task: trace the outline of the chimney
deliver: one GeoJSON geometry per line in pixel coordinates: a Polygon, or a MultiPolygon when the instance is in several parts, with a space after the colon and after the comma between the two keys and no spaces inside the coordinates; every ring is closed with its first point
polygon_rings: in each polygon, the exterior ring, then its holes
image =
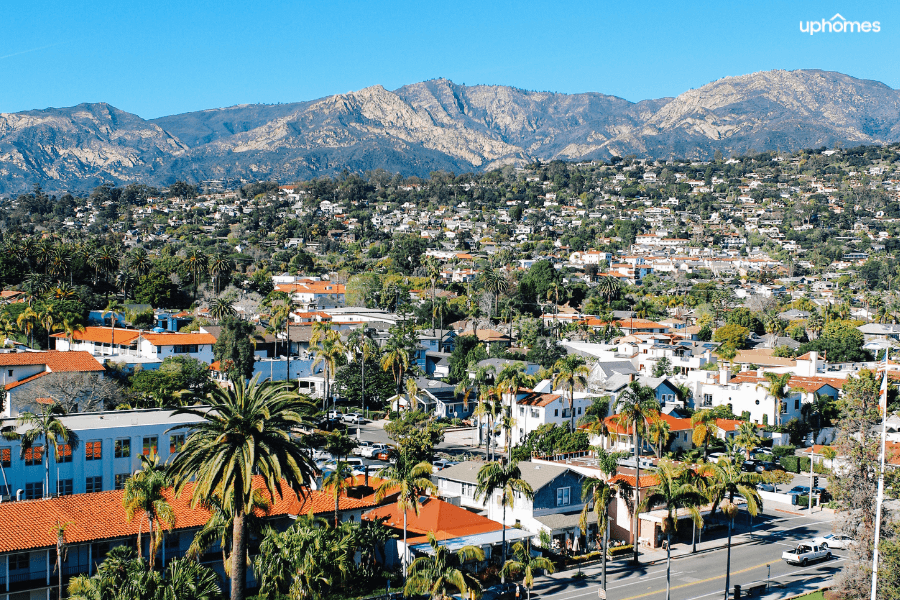
{"type": "Polygon", "coordinates": [[[726,385],[730,383],[731,375],[731,370],[724,364],[720,366],[719,375],[719,385],[726,385]]]}
{"type": "Polygon", "coordinates": [[[630,382],[634,382],[635,380],[635,374],[633,373],[629,375],[629,380],[630,382]]]}

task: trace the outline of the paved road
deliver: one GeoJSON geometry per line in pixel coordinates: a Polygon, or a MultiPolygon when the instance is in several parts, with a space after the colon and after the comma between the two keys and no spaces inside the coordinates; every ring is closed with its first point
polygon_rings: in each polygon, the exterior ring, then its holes
{"type": "MultiPolygon", "coordinates": [[[[835,559],[804,567],[787,565],[780,558],[783,550],[794,546],[799,541],[832,531],[831,519],[820,513],[800,517],[783,513],[756,524],[750,535],[735,535],[731,559],[731,585],[738,584],[746,589],[748,583],[764,581],[771,575],[771,585],[763,597],[777,599],[820,588],[828,583],[844,562],[845,551],[833,551],[835,559]]],[[[672,600],[691,600],[724,598],[726,549],[706,549],[696,554],[677,557],[672,559],[671,596],[672,600]]],[[[643,564],[637,568],[623,561],[608,564],[608,600],[664,599],[666,587],[665,553],[655,552],[642,558],[643,564]]],[[[536,584],[533,597],[561,600],[595,598],[599,589],[600,567],[591,567],[584,570],[586,579],[573,579],[573,570],[540,578],[536,584]]],[[[678,544],[672,546],[675,554],[686,551],[686,545],[678,544]]]]}

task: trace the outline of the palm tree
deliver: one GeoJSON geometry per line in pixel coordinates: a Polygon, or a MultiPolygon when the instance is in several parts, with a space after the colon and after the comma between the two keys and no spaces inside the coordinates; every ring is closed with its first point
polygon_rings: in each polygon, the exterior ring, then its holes
{"type": "Polygon", "coordinates": [[[434,330],[434,310],[436,298],[436,282],[441,276],[441,267],[437,260],[433,257],[427,257],[424,266],[425,267],[426,275],[431,284],[431,293],[432,315],[431,329],[434,330]]]}
{"type": "Polygon", "coordinates": [[[621,291],[622,285],[618,277],[608,276],[599,277],[597,289],[601,296],[605,299],[607,304],[618,297],[621,291]]]}
{"type": "Polygon", "coordinates": [[[525,587],[527,595],[527,600],[530,600],[530,591],[534,583],[534,577],[535,571],[541,570],[551,574],[555,572],[554,564],[547,558],[542,556],[534,557],[531,554],[530,547],[526,547],[522,542],[518,542],[513,545],[513,553],[514,559],[507,560],[503,566],[501,573],[512,576],[519,573],[523,573],[523,586],[525,587]]]}
{"type": "Polygon", "coordinates": [[[586,388],[590,372],[583,357],[575,354],[570,354],[557,360],[553,367],[556,374],[553,380],[554,387],[568,389],[569,393],[570,431],[575,431],[574,391],[576,387],[586,388]]]}
{"type": "Polygon", "coordinates": [[[236,312],[231,302],[221,298],[215,298],[210,304],[209,312],[211,317],[218,322],[224,319],[235,316],[236,312]]]}
{"type": "MultiPolygon", "coordinates": [[[[501,394],[505,393],[509,399],[509,414],[511,420],[514,416],[514,408],[519,388],[535,386],[535,378],[525,373],[525,364],[521,362],[517,362],[508,365],[501,370],[496,379],[496,385],[498,390],[501,394]]],[[[506,436],[506,440],[508,449],[508,460],[512,461],[512,452],[513,444],[511,432],[511,421],[510,421],[506,436]]]]}
{"type": "Polygon", "coordinates": [[[410,363],[409,353],[406,348],[390,341],[385,346],[380,363],[383,370],[392,372],[396,383],[396,392],[399,397],[403,374],[409,369],[410,363]]]}
{"type": "Polygon", "coordinates": [[[111,318],[111,354],[114,353],[114,348],[115,344],[114,337],[114,333],[119,316],[125,309],[123,304],[113,297],[107,304],[100,317],[104,319],[109,315],[111,318]]]}
{"type": "Polygon", "coordinates": [[[750,451],[761,443],[763,439],[759,436],[757,426],[753,423],[748,421],[740,423],[737,433],[734,438],[735,445],[744,448],[746,460],[750,460],[750,451]]]}
{"type": "Polygon", "coordinates": [[[477,419],[480,426],[482,420],[487,414],[486,407],[482,407],[485,401],[483,392],[489,387],[490,381],[493,379],[495,368],[491,365],[481,367],[475,366],[473,371],[468,378],[464,378],[458,383],[454,390],[455,395],[463,397],[464,405],[467,411],[469,398],[473,391],[477,391],[479,403],[472,415],[477,419]]]}
{"type": "Polygon", "coordinates": [[[191,248],[185,256],[184,264],[188,271],[191,273],[194,285],[194,290],[193,299],[196,301],[200,277],[202,272],[207,270],[208,259],[206,255],[196,248],[191,248]]]}
{"type": "Polygon", "coordinates": [[[323,481],[323,489],[330,489],[334,497],[334,527],[337,528],[340,522],[339,515],[339,502],[341,494],[345,494],[352,486],[352,479],[353,474],[352,469],[348,463],[344,461],[338,461],[334,469],[323,481]]]}
{"type": "Polygon", "coordinates": [[[365,363],[378,352],[378,346],[370,336],[369,330],[364,324],[359,328],[354,330],[349,334],[346,345],[348,352],[356,357],[360,364],[361,384],[361,409],[365,416],[365,363]]]}
{"type": "MultiPolygon", "coordinates": [[[[505,565],[507,558],[506,535],[506,508],[514,505],[515,495],[517,493],[529,500],[533,500],[534,492],[532,488],[522,477],[517,461],[510,461],[506,464],[499,461],[494,461],[486,464],[479,469],[475,494],[475,500],[488,500],[498,493],[498,502],[502,508],[503,516],[501,523],[503,527],[502,534],[502,560],[505,565]]],[[[505,583],[505,577],[503,573],[501,578],[505,583]]]]}
{"type": "MultiPolygon", "coordinates": [[[[601,542],[602,564],[601,587],[606,590],[606,566],[607,550],[606,546],[609,520],[609,505],[615,494],[613,486],[603,479],[589,476],[582,481],[582,500],[585,504],[580,517],[579,525],[583,533],[587,536],[587,515],[591,509],[594,513],[601,542]]],[[[612,476],[611,472],[606,474],[612,476]]]]}
{"type": "Polygon", "coordinates": [[[416,380],[411,377],[406,379],[405,387],[406,391],[408,404],[407,409],[409,411],[413,411],[418,410],[418,399],[419,389],[416,380]]]}
{"type": "Polygon", "coordinates": [[[758,388],[764,389],[773,399],[775,412],[775,425],[781,425],[781,409],[782,403],[788,396],[788,387],[793,373],[778,374],[771,372],[764,372],[764,376],[769,385],[758,384],[758,388]]]}
{"type": "Polygon", "coordinates": [[[443,332],[443,318],[449,309],[449,305],[446,299],[442,298],[442,299],[435,301],[432,308],[432,318],[439,317],[439,343],[438,351],[442,351],[441,340],[441,335],[443,332]]]}
{"type": "Polygon", "coordinates": [[[152,267],[152,263],[146,251],[142,248],[134,248],[129,255],[127,264],[130,270],[134,272],[138,278],[142,277],[148,273],[152,267]]]}
{"type": "Polygon", "coordinates": [[[137,513],[142,514],[137,537],[137,552],[139,559],[142,555],[141,531],[144,518],[149,521],[149,569],[153,570],[157,553],[162,540],[161,525],[170,530],[174,527],[176,517],[173,509],[162,492],[171,485],[164,468],[160,468],[159,457],[155,452],[150,456],[140,455],[142,469],[127,479],[125,483],[122,503],[125,510],[127,520],[131,522],[137,513]]]}
{"type": "Polygon", "coordinates": [[[225,252],[217,252],[208,258],[208,268],[214,284],[214,294],[219,294],[219,283],[223,274],[227,274],[234,269],[234,263],[225,252]]]}
{"type": "MultiPolygon", "coordinates": [[[[230,556],[228,551],[231,546],[231,536],[233,529],[233,515],[231,511],[226,509],[221,499],[217,494],[201,503],[203,507],[211,513],[210,518],[200,530],[196,532],[186,553],[186,557],[199,562],[201,558],[217,541],[221,551],[223,568],[226,577],[230,577],[230,556]]],[[[271,505],[264,497],[259,489],[254,489],[247,507],[245,516],[248,533],[257,536],[261,533],[264,527],[263,515],[268,514],[271,505]]]]}
{"type": "Polygon", "coordinates": [[[191,480],[195,481],[191,505],[195,506],[219,493],[225,508],[233,514],[231,589],[231,600],[242,600],[244,596],[247,548],[246,523],[246,509],[251,502],[254,474],[258,473],[260,482],[271,496],[282,495],[285,487],[299,495],[315,476],[315,467],[309,455],[291,438],[290,431],[303,422],[302,416],[312,409],[309,403],[293,390],[288,382],[270,382],[259,384],[257,375],[249,382],[234,377],[229,388],[217,386],[209,395],[209,408],[203,410],[186,407],[177,408],[174,414],[190,414],[201,421],[191,425],[191,432],[183,448],[176,456],[171,466],[176,492],[180,493],[191,480]]]}
{"type": "Polygon", "coordinates": [[[659,415],[651,420],[648,430],[650,437],[654,444],[656,457],[661,459],[663,449],[668,442],[670,435],[670,424],[659,415]]]}
{"type": "Polygon", "coordinates": [[[47,450],[52,447],[54,459],[60,461],[60,445],[65,445],[68,452],[73,453],[78,446],[79,440],[78,435],[64,424],[60,418],[68,414],[63,406],[53,400],[49,403],[40,403],[42,413],[23,412],[17,417],[16,425],[5,426],[0,430],[0,434],[7,440],[20,442],[20,451],[23,457],[27,452],[38,453],[45,469],[45,476],[43,493],[45,498],[49,496],[50,469],[47,450]],[[43,441],[45,446],[35,446],[38,441],[43,441]]]}
{"type": "Polygon", "coordinates": [[[698,446],[703,446],[704,450],[703,458],[706,460],[708,455],[708,445],[711,440],[717,436],[719,429],[716,424],[717,419],[713,411],[707,409],[695,412],[691,417],[691,424],[693,429],[692,438],[692,442],[698,446]]]}
{"type": "Polygon", "coordinates": [[[382,481],[375,493],[375,502],[379,503],[388,495],[398,492],[397,501],[397,507],[403,514],[403,556],[401,560],[404,579],[407,574],[407,558],[409,554],[407,543],[407,521],[408,513],[411,509],[418,517],[420,508],[419,500],[422,494],[426,492],[437,493],[437,488],[430,478],[434,467],[426,461],[411,465],[407,464],[405,457],[401,455],[397,460],[396,464],[382,471],[379,475],[382,481]]]}
{"type": "Polygon", "coordinates": [[[19,314],[16,320],[18,326],[29,339],[29,346],[33,348],[33,334],[34,328],[40,317],[38,313],[29,306],[19,314]]]}
{"type": "MultiPolygon", "coordinates": [[[[640,505],[640,449],[642,442],[642,437],[648,429],[652,419],[660,413],[660,406],[652,389],[641,384],[637,381],[633,381],[625,391],[619,397],[619,412],[614,418],[615,423],[624,430],[632,429],[636,474],[635,472],[634,506],[640,505]]],[[[639,561],[638,529],[639,525],[639,511],[635,509],[632,534],[633,540],[633,561],[636,565],[639,561]]]]}
{"type": "Polygon", "coordinates": [[[665,506],[668,516],[664,519],[662,528],[667,540],[666,600],[670,600],[671,550],[671,535],[676,532],[678,523],[677,509],[682,508],[687,509],[698,527],[702,527],[702,519],[698,507],[704,504],[706,500],[700,489],[685,479],[685,474],[688,467],[678,466],[670,460],[663,460],[659,464],[655,473],[658,483],[651,488],[641,506],[641,511],[658,506],[665,506]]]}
{"type": "Polygon", "coordinates": [[[311,367],[315,369],[320,363],[323,368],[324,387],[323,406],[323,410],[325,410],[329,398],[330,386],[330,379],[336,371],[338,358],[346,352],[346,349],[340,340],[337,332],[331,332],[334,336],[328,336],[317,345],[313,347],[313,353],[315,357],[311,367]]]}
{"type": "Polygon", "coordinates": [[[442,600],[453,597],[448,593],[448,588],[456,588],[462,598],[471,591],[480,591],[480,585],[475,577],[462,568],[465,562],[472,560],[483,561],[485,556],[484,552],[479,546],[465,545],[456,552],[452,552],[436,540],[433,532],[428,532],[428,542],[432,549],[429,554],[416,558],[409,566],[409,576],[404,587],[404,595],[427,594],[434,600],[442,600]]]}
{"type": "Polygon", "coordinates": [[[46,305],[39,314],[39,322],[47,330],[47,346],[50,350],[51,338],[52,332],[58,330],[59,326],[56,322],[56,314],[52,305],[46,305]]]}

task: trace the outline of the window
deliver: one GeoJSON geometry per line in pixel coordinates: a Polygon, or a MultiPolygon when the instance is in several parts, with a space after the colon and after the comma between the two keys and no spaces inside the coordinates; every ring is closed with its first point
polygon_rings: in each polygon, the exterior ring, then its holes
{"type": "Polygon", "coordinates": [[[795,406],[794,410],[796,411],[800,409],[800,399],[798,398],[796,399],[795,400],[795,406]]]}
{"type": "Polygon", "coordinates": [[[198,345],[193,344],[191,345],[173,345],[173,353],[179,354],[182,353],[198,353],[198,345]]]}
{"type": "Polygon", "coordinates": [[[30,483],[25,483],[25,499],[37,499],[43,497],[43,482],[34,482],[30,483]]]}
{"type": "Polygon", "coordinates": [[[70,495],[74,493],[73,479],[63,479],[59,480],[57,488],[57,494],[61,496],[70,495]]]}
{"type": "Polygon", "coordinates": [[[520,406],[519,409],[519,414],[520,416],[524,416],[525,412],[525,408],[520,406]]]}
{"type": "Polygon", "coordinates": [[[85,460],[89,461],[96,460],[100,460],[102,457],[102,442],[98,440],[86,442],[85,447],[85,460]]]}
{"type": "Polygon", "coordinates": [[[7,447],[2,447],[4,448],[0,448],[0,466],[7,468],[11,466],[11,448],[7,447]]]}
{"type": "Polygon", "coordinates": [[[554,409],[554,416],[557,417],[559,416],[559,409],[554,409]]]}
{"type": "Polygon", "coordinates": [[[467,483],[462,483],[461,488],[461,492],[462,496],[469,497],[474,497],[476,487],[475,484],[467,483]]]}
{"type": "Polygon", "coordinates": [[[787,403],[785,402],[781,402],[780,405],[780,410],[781,414],[786,414],[787,412],[787,403]]]}
{"type": "Polygon", "coordinates": [[[115,489],[118,490],[124,489],[125,483],[131,474],[128,473],[115,474],[115,489]]]}
{"type": "Polygon", "coordinates": [[[713,398],[711,394],[704,394],[703,399],[703,406],[712,406],[712,404],[713,398]]]}
{"type": "Polygon", "coordinates": [[[30,569],[30,554],[26,553],[16,554],[9,555],[9,570],[26,570],[30,569]]]}
{"type": "Polygon", "coordinates": [[[170,550],[174,549],[178,549],[180,546],[180,536],[178,532],[173,532],[165,535],[165,547],[170,550]]]}
{"type": "Polygon", "coordinates": [[[71,446],[68,444],[59,444],[58,447],[58,452],[57,463],[72,463],[73,454],[71,446]]]}
{"type": "Polygon", "coordinates": [[[8,369],[8,375],[9,377],[13,377],[13,369],[8,369]]]}
{"type": "Polygon", "coordinates": [[[531,409],[530,414],[531,417],[534,418],[538,418],[539,416],[539,411],[536,409],[531,409]]]}
{"type": "Polygon", "coordinates": [[[178,452],[183,448],[185,441],[185,434],[174,434],[170,436],[170,453],[174,454],[178,452]]]}
{"type": "Polygon", "coordinates": [[[758,405],[760,404],[760,400],[758,399],[755,400],[755,405],[759,406],[758,405]]]}
{"type": "Polygon", "coordinates": [[[577,412],[578,415],[581,415],[582,413],[583,408],[582,407],[578,407],[577,412]]]}
{"type": "Polygon", "coordinates": [[[149,456],[153,454],[158,454],[158,436],[149,436],[143,438],[143,445],[142,452],[144,456],[149,456]]]}
{"type": "Polygon", "coordinates": [[[87,477],[86,480],[85,493],[91,493],[98,492],[102,491],[102,476],[96,476],[92,477],[87,477]]]}
{"type": "Polygon", "coordinates": [[[114,445],[114,458],[131,458],[130,439],[128,438],[124,438],[115,440],[114,445]]]}
{"type": "Polygon", "coordinates": [[[562,487],[557,489],[557,506],[567,506],[571,503],[570,492],[570,487],[562,487]]]}
{"type": "Polygon", "coordinates": [[[24,451],[24,457],[26,466],[42,465],[43,447],[41,446],[34,446],[24,451]]]}

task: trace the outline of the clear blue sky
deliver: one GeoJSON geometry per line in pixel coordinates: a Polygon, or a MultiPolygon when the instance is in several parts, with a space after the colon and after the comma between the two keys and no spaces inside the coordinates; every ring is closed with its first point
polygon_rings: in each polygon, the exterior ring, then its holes
{"type": "Polygon", "coordinates": [[[566,92],[599,91],[632,100],[672,96],[722,77],[772,69],[818,68],[876,80],[900,89],[900,62],[895,57],[900,44],[900,2],[749,1],[730,0],[710,2],[591,1],[483,0],[476,2],[300,0],[290,1],[248,0],[111,1],[31,0],[5,12],[0,47],[0,113],[101,101],[146,118],[244,103],[272,103],[308,100],[379,84],[388,89],[441,76],[465,84],[505,84],[527,89],[566,92]],[[837,12],[850,20],[881,21],[880,33],[807,35],[799,31],[799,21],[829,19],[837,12]]]}

